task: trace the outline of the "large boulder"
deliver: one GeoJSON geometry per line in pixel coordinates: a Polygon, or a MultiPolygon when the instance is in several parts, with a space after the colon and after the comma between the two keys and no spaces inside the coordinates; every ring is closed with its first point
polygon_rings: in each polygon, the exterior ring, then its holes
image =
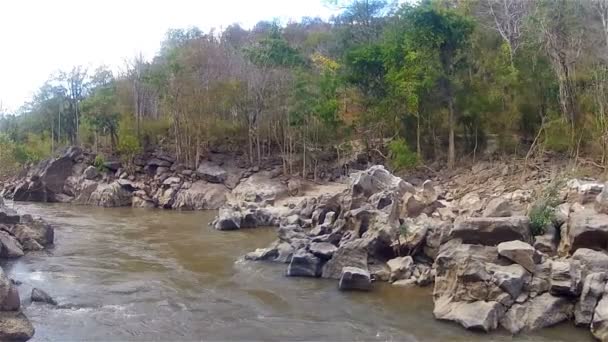
{"type": "Polygon", "coordinates": [[[14,225],[0,225],[0,230],[7,232],[17,240],[21,246],[23,251],[31,251],[42,250],[46,246],[53,244],[54,238],[54,228],[42,220],[33,220],[26,223],[14,225]]]}
{"type": "Polygon", "coordinates": [[[511,217],[497,217],[467,218],[456,222],[450,234],[450,238],[455,239],[461,239],[463,243],[472,244],[478,244],[492,246],[505,242],[514,240],[529,241],[530,237],[529,219],[524,216],[515,216],[511,217]]]}
{"type": "Polygon", "coordinates": [[[227,171],[218,165],[212,162],[206,161],[202,161],[199,165],[196,172],[201,178],[208,182],[212,183],[216,183],[220,184],[225,182],[228,177],[227,171]]]}
{"type": "Polygon", "coordinates": [[[17,286],[15,284],[11,284],[7,295],[3,301],[0,305],[0,311],[17,311],[20,309],[21,305],[19,293],[17,286]]]}
{"type": "Polygon", "coordinates": [[[404,279],[411,278],[414,267],[414,262],[412,256],[406,256],[404,257],[400,257],[389,260],[387,264],[390,270],[390,276],[389,281],[392,282],[404,279]]]}
{"type": "Polygon", "coordinates": [[[352,267],[344,267],[340,278],[339,285],[339,289],[343,291],[357,290],[360,291],[369,291],[371,288],[371,277],[369,271],[360,268],[352,267]]]}
{"type": "Polygon", "coordinates": [[[19,312],[0,312],[0,341],[26,341],[32,338],[34,334],[34,328],[31,323],[23,313],[19,312]]]}
{"type": "Polygon", "coordinates": [[[399,198],[407,192],[414,193],[415,191],[412,185],[406,182],[399,177],[393,175],[381,165],[375,165],[364,171],[358,172],[351,175],[351,190],[353,196],[363,195],[364,197],[368,198],[374,194],[384,191],[393,192],[397,194],[399,198]]]}
{"type": "Polygon", "coordinates": [[[490,331],[496,329],[500,318],[504,311],[504,307],[499,303],[494,301],[456,302],[451,302],[446,300],[442,300],[435,303],[433,313],[436,319],[447,320],[456,322],[468,329],[486,331],[490,331]]]}
{"type": "Polygon", "coordinates": [[[527,270],[532,273],[535,271],[535,266],[538,261],[539,257],[534,248],[530,245],[524,242],[517,240],[513,241],[499,243],[497,247],[499,255],[500,255],[522,266],[527,270]]]}
{"type": "Polygon", "coordinates": [[[24,255],[23,248],[17,239],[5,231],[0,231],[0,257],[5,258],[15,258],[20,257],[24,255]]]}
{"type": "Polygon", "coordinates": [[[235,200],[249,202],[273,202],[278,199],[287,195],[288,191],[287,186],[277,179],[273,179],[271,174],[267,172],[259,172],[246,179],[233,189],[232,194],[235,200]]]}
{"type": "Polygon", "coordinates": [[[580,211],[571,213],[568,225],[568,237],[570,244],[570,252],[572,253],[581,248],[586,248],[598,250],[606,250],[608,246],[608,215],[604,214],[599,214],[590,209],[585,209],[580,211]]]}
{"type": "Polygon", "coordinates": [[[356,240],[350,241],[343,244],[335,251],[332,258],[327,262],[323,268],[322,273],[322,278],[341,279],[343,267],[354,267],[366,270],[368,269],[368,254],[367,245],[363,239],[358,239],[356,240]]]}
{"type": "Polygon", "coordinates": [[[550,292],[555,295],[571,296],[574,297],[579,295],[582,289],[582,270],[579,262],[571,260],[562,260],[560,261],[553,261],[551,271],[551,283],[550,292]]]}
{"type": "Polygon", "coordinates": [[[607,277],[606,273],[591,273],[585,278],[582,292],[580,297],[575,306],[574,316],[576,325],[589,325],[592,321],[595,308],[598,302],[602,296],[606,285],[607,277]]]}
{"type": "Polygon", "coordinates": [[[506,199],[498,197],[489,201],[486,207],[483,212],[483,217],[508,217],[512,215],[513,209],[511,203],[506,199]]]}
{"type": "Polygon", "coordinates": [[[193,210],[216,210],[223,206],[226,202],[228,190],[224,185],[218,184],[212,184],[202,181],[198,181],[193,183],[189,189],[182,189],[177,194],[172,207],[176,209],[193,210]]]}
{"type": "Polygon", "coordinates": [[[608,256],[605,252],[592,250],[585,248],[578,248],[572,256],[572,261],[579,263],[582,268],[582,271],[584,275],[591,273],[599,272],[603,272],[608,274],[608,256]]]}
{"type": "Polygon", "coordinates": [[[105,207],[124,207],[132,205],[132,192],[117,181],[107,184],[99,184],[91,194],[88,203],[98,206],[105,207]]]}
{"type": "Polygon", "coordinates": [[[569,319],[572,315],[573,305],[566,297],[556,297],[548,293],[546,293],[529,300],[522,304],[515,304],[508,310],[500,321],[501,326],[514,334],[523,331],[529,331],[551,326],[569,319]]]}
{"type": "Polygon", "coordinates": [[[312,242],[309,247],[309,251],[315,255],[316,256],[323,259],[330,259],[337,250],[336,246],[328,242],[312,242]]]}

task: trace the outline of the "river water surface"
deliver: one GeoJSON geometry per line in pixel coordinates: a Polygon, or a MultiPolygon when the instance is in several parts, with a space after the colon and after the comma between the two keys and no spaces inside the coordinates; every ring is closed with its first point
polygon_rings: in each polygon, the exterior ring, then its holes
{"type": "Polygon", "coordinates": [[[588,329],[578,329],[566,324],[534,334],[512,337],[504,333],[484,334],[469,332],[454,324],[433,320],[430,289],[399,289],[377,284],[372,293],[340,293],[336,281],[283,277],[284,265],[236,261],[246,252],[265,246],[276,238],[273,229],[261,229],[232,232],[220,232],[207,227],[215,212],[183,212],[137,209],[108,209],[62,205],[20,204],[14,206],[19,211],[42,217],[55,226],[56,245],[49,251],[31,254],[5,265],[10,276],[23,282],[20,288],[25,313],[33,321],[36,331],[33,341],[78,341],[85,340],[110,341],[277,340],[390,341],[591,341],[588,329]],[[31,287],[43,288],[60,303],[58,307],[29,302],[31,287]]]}

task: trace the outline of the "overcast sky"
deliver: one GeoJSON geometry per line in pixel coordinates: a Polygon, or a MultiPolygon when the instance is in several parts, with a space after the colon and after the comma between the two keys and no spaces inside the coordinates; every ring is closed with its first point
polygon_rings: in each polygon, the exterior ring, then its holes
{"type": "Polygon", "coordinates": [[[206,31],[211,28],[224,28],[232,23],[238,23],[248,28],[260,20],[271,20],[277,17],[283,21],[307,16],[328,18],[333,10],[323,5],[321,0],[125,0],[0,0],[0,100],[5,108],[15,109],[31,97],[34,91],[54,72],[60,69],[68,69],[75,65],[83,65],[93,67],[103,64],[114,67],[123,65],[125,60],[141,52],[147,57],[154,56],[167,29],[197,26],[206,31]]]}

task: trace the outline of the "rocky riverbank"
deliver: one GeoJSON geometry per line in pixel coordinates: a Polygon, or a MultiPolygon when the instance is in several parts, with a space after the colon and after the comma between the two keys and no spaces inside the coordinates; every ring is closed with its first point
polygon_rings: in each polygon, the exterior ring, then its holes
{"type": "MultiPolygon", "coordinates": [[[[305,183],[293,178],[282,176],[282,168],[280,164],[270,162],[266,167],[248,167],[233,156],[224,154],[211,154],[207,160],[201,162],[196,169],[189,168],[178,162],[170,155],[161,151],[150,152],[135,158],[135,164],[126,169],[118,160],[105,161],[102,165],[95,165],[96,155],[76,147],[71,147],[57,157],[46,160],[1,185],[0,196],[17,201],[48,202],[56,202],[107,207],[126,207],[175,209],[184,210],[214,210],[220,208],[230,199],[252,201],[258,203],[266,201],[272,197],[280,197],[288,194],[297,195],[305,183]]],[[[331,181],[340,175],[324,175],[331,181]]]]}
{"type": "Polygon", "coordinates": [[[501,328],[515,334],[551,326],[569,320],[578,326],[587,326],[598,340],[608,341],[608,257],[608,189],[602,183],[573,179],[558,181],[561,177],[551,170],[522,173],[518,166],[477,164],[471,173],[459,173],[441,181],[429,180],[413,185],[391,174],[380,165],[354,174],[345,190],[276,203],[261,194],[230,203],[222,208],[214,224],[215,228],[225,230],[271,225],[278,226],[278,239],[268,247],[245,254],[244,259],[285,263],[285,276],[336,278],[340,290],[370,290],[377,281],[389,282],[396,286],[433,286],[434,314],[437,319],[453,321],[469,329],[489,331],[501,328]]]}
{"type": "Polygon", "coordinates": [[[319,277],[335,279],[340,290],[373,290],[375,282],[388,282],[397,287],[433,286],[434,314],[437,319],[453,321],[469,329],[487,331],[504,328],[513,334],[547,327],[569,319],[579,326],[588,326],[599,340],[608,340],[608,259],[608,188],[594,180],[569,178],[562,173],[563,165],[550,162],[547,167],[525,167],[519,163],[481,163],[449,173],[428,172],[430,180],[409,175],[406,181],[378,165],[351,174],[349,181],[317,184],[282,176],[280,167],[246,168],[225,156],[213,156],[199,165],[196,170],[184,167],[167,154],[157,151],[138,158],[133,169],[123,169],[118,162],[108,161],[102,166],[94,166],[94,155],[72,147],[62,155],[39,164],[20,177],[4,184],[2,195],[17,201],[63,202],[110,207],[125,206],[172,209],[219,209],[218,216],[212,224],[217,230],[233,230],[263,226],[277,226],[278,239],[268,247],[244,255],[247,260],[285,263],[285,275],[292,277],[319,277]]]}
{"type": "MultiPolygon", "coordinates": [[[[0,259],[11,259],[18,258],[29,252],[40,251],[52,245],[54,240],[54,228],[40,219],[35,219],[29,215],[21,215],[4,205],[0,198],[0,259]]],[[[20,282],[8,278],[1,267],[0,270],[0,341],[27,341],[34,335],[34,328],[28,319],[21,311],[21,299],[19,291],[20,282]]],[[[52,304],[56,304],[50,296],[40,289],[33,289],[30,300],[52,304]]]]}

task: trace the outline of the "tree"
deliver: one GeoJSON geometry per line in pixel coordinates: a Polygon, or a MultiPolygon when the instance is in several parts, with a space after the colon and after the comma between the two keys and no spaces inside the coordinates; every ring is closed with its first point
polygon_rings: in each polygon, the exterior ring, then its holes
{"type": "Polygon", "coordinates": [[[453,168],[455,160],[455,147],[454,134],[456,119],[454,100],[455,96],[454,84],[457,73],[464,65],[463,52],[468,45],[470,36],[474,27],[472,21],[450,9],[439,9],[428,5],[419,7],[411,12],[412,27],[407,36],[410,45],[414,51],[419,51],[427,56],[435,56],[438,60],[441,67],[441,74],[439,78],[440,91],[447,104],[448,110],[449,143],[448,152],[448,167],[453,168]]]}

